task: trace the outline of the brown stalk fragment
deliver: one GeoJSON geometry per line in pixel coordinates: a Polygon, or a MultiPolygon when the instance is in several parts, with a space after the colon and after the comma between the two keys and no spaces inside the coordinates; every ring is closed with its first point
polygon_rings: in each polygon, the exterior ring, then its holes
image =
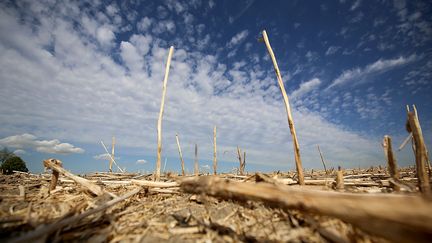
{"type": "MultiPolygon", "coordinates": [[[[60,173],[76,182],[77,183],[84,187],[94,194],[98,196],[100,196],[104,194],[105,193],[103,189],[99,186],[95,184],[84,178],[77,176],[66,170],[60,166],[59,165],[59,160],[53,159],[48,159],[43,161],[45,167],[50,168],[54,171],[58,173],[60,173]]],[[[58,177],[57,175],[57,179],[58,181],[58,177]]],[[[54,172],[53,175],[54,177],[54,172]]]]}
{"type": "MultiPolygon", "coordinates": [[[[50,185],[49,190],[51,191],[55,189],[57,185],[59,177],[59,172],[57,170],[53,169],[52,170],[52,176],[50,185]]],[[[49,159],[51,162],[60,167],[62,167],[62,162],[60,160],[54,159],[49,159]]],[[[48,167],[47,165],[44,166],[48,167]]],[[[45,165],[45,160],[44,163],[45,165]]]]}
{"type": "Polygon", "coordinates": [[[344,184],[343,171],[342,171],[340,166],[339,165],[338,170],[336,176],[336,189],[339,190],[343,190],[344,188],[344,184]]]}
{"type": "MultiPolygon", "coordinates": [[[[387,160],[388,165],[388,169],[390,176],[395,180],[393,181],[398,181],[399,177],[399,173],[397,169],[397,162],[393,152],[392,146],[391,137],[387,135],[385,135],[383,141],[383,143],[384,153],[387,160]]],[[[391,183],[392,187],[395,191],[400,191],[400,186],[397,186],[399,185],[395,183],[391,183]]]]}
{"type": "Polygon", "coordinates": [[[428,175],[426,171],[426,167],[428,166],[428,160],[427,151],[418,117],[417,111],[415,105],[413,111],[412,112],[408,110],[408,117],[407,128],[408,132],[412,132],[413,136],[414,146],[415,150],[414,151],[416,163],[416,168],[418,180],[418,185],[421,193],[430,197],[431,193],[428,175]]]}
{"type": "Polygon", "coordinates": [[[270,206],[286,209],[296,209],[305,212],[335,217],[340,219],[360,228],[366,232],[398,242],[429,242],[432,236],[432,202],[422,197],[406,195],[400,195],[358,194],[326,191],[310,190],[303,188],[295,188],[265,183],[257,183],[237,182],[212,176],[204,176],[184,179],[180,186],[185,193],[204,194],[225,199],[233,199],[243,201],[261,201],[270,206]]]}
{"type": "Polygon", "coordinates": [[[239,173],[240,175],[244,175],[245,163],[246,165],[245,161],[246,157],[246,153],[245,151],[242,158],[241,151],[237,145],[237,151],[239,162],[239,173]]]}
{"type": "Polygon", "coordinates": [[[194,167],[194,175],[197,176],[199,175],[199,171],[198,156],[198,146],[199,145],[195,144],[195,152],[194,167]]]}

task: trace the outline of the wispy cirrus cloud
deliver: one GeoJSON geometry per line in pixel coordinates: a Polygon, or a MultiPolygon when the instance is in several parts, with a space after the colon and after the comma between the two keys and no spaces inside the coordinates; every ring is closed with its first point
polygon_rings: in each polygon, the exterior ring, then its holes
{"type": "MultiPolygon", "coordinates": [[[[104,154],[99,154],[92,157],[96,160],[109,160],[111,159],[111,155],[107,153],[102,153],[104,154]]],[[[115,161],[116,160],[120,159],[120,157],[114,156],[115,161]]]]}
{"type": "Polygon", "coordinates": [[[337,78],[332,81],[330,85],[325,89],[328,90],[334,87],[339,86],[345,85],[351,83],[356,83],[363,82],[367,78],[369,78],[374,75],[380,74],[412,62],[418,58],[415,54],[410,56],[406,57],[401,56],[397,58],[391,59],[380,59],[374,63],[370,64],[363,68],[358,67],[351,69],[343,71],[337,78]]]}
{"type": "Polygon", "coordinates": [[[299,88],[291,93],[290,97],[294,99],[296,99],[300,98],[304,95],[319,87],[320,83],[321,85],[321,80],[317,78],[314,78],[310,80],[302,83],[301,83],[299,88]]]}
{"type": "Polygon", "coordinates": [[[238,33],[234,36],[231,39],[228,43],[227,45],[230,49],[231,48],[237,45],[247,38],[249,31],[248,30],[244,30],[238,33]]]}
{"type": "Polygon", "coordinates": [[[351,11],[353,11],[360,7],[361,3],[361,0],[357,0],[351,5],[350,10],[351,11]]]}
{"type": "Polygon", "coordinates": [[[335,54],[340,48],[341,50],[341,47],[337,46],[330,46],[327,50],[325,54],[327,56],[335,54]]]}
{"type": "Polygon", "coordinates": [[[234,16],[230,16],[228,19],[229,23],[231,24],[233,23],[245,13],[252,5],[255,1],[256,0],[247,0],[245,4],[241,6],[241,11],[239,12],[234,16]]]}

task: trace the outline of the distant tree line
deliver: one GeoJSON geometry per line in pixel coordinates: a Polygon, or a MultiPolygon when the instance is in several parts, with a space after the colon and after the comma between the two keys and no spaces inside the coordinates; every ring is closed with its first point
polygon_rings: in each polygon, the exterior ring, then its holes
{"type": "Polygon", "coordinates": [[[28,168],[26,167],[26,163],[18,156],[6,148],[3,148],[0,152],[0,162],[1,162],[0,166],[0,170],[1,170],[3,174],[11,174],[14,172],[12,171],[17,171],[28,172],[28,168]]]}

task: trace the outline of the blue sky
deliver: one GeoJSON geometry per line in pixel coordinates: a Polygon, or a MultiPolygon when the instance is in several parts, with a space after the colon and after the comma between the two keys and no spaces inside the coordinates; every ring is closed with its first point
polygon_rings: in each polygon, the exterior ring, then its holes
{"type": "MultiPolygon", "coordinates": [[[[89,1],[58,3],[51,1],[2,1],[0,11],[0,146],[9,148],[24,158],[32,172],[42,172],[42,159],[54,157],[63,160],[65,167],[75,172],[106,171],[108,163],[100,140],[109,145],[113,134],[117,139],[116,154],[117,162],[128,171],[150,172],[155,169],[156,145],[156,125],[161,97],[162,80],[169,45],[175,46],[169,79],[163,125],[163,161],[167,161],[166,170],[180,171],[175,135],[179,134],[188,171],[192,171],[194,144],[198,143],[200,163],[205,171],[212,160],[212,126],[218,126],[218,156],[222,172],[238,166],[235,149],[237,145],[247,152],[247,171],[294,170],[294,155],[285,112],[272,65],[263,43],[257,42],[263,29],[267,30],[290,98],[304,166],[308,168],[322,168],[316,146],[320,145],[329,166],[366,167],[385,163],[380,143],[386,134],[393,137],[395,148],[408,136],[404,128],[406,120],[405,104],[416,104],[427,144],[432,143],[432,104],[429,97],[432,89],[432,5],[427,1],[240,1],[89,1]]],[[[400,165],[414,165],[412,153],[408,147],[396,154],[400,165]]]]}

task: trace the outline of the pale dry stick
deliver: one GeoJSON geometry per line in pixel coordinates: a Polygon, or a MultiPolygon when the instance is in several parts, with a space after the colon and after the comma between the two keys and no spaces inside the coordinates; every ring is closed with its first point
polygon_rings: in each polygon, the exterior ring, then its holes
{"type": "Polygon", "coordinates": [[[99,186],[94,184],[86,179],[75,175],[70,172],[59,166],[57,160],[55,159],[48,159],[43,161],[44,166],[50,168],[54,171],[56,171],[71,179],[77,183],[84,187],[94,194],[98,196],[100,196],[104,194],[105,193],[103,189],[99,186]]]}
{"type": "Polygon", "coordinates": [[[19,197],[22,199],[20,200],[25,200],[26,197],[25,188],[23,185],[19,185],[18,187],[19,191],[19,197]]]}
{"type": "MultiPolygon", "coordinates": [[[[429,174],[428,172],[429,177],[431,176],[432,168],[429,155],[427,147],[425,143],[423,144],[425,144],[424,148],[425,147],[426,154],[427,164],[428,170],[429,174]]],[[[418,122],[419,120],[417,110],[415,105],[413,105],[413,108],[416,115],[418,122]]]]}
{"type": "Polygon", "coordinates": [[[147,187],[156,187],[161,188],[178,187],[179,185],[179,183],[175,182],[158,182],[143,180],[138,180],[132,179],[131,182],[135,184],[147,187]]]}
{"type": "MultiPolygon", "coordinates": [[[[53,169],[52,172],[52,176],[50,184],[49,191],[51,191],[55,189],[56,188],[59,177],[59,172],[53,169]]],[[[55,160],[52,162],[60,167],[62,167],[62,162],[59,160],[55,160]]]]}
{"type": "Polygon", "coordinates": [[[165,194],[180,194],[179,189],[179,187],[175,187],[177,188],[164,189],[158,188],[149,188],[149,192],[153,192],[153,193],[158,195],[165,194]]]}
{"type": "Polygon", "coordinates": [[[338,170],[336,176],[336,189],[339,190],[343,190],[344,188],[344,184],[343,171],[342,171],[340,166],[338,166],[338,170]]]}
{"type": "Polygon", "coordinates": [[[195,145],[195,152],[194,167],[194,175],[197,176],[199,175],[199,171],[198,158],[198,147],[196,143],[195,145]]]}
{"type": "Polygon", "coordinates": [[[429,178],[431,178],[432,176],[432,167],[429,154],[428,150],[426,148],[426,156],[428,160],[427,162],[428,172],[429,178]]]}
{"type": "Polygon", "coordinates": [[[414,111],[412,112],[408,111],[408,118],[409,126],[407,127],[413,135],[413,139],[415,147],[415,151],[416,167],[418,181],[418,185],[421,192],[425,195],[430,196],[431,194],[428,175],[426,171],[426,167],[428,162],[426,145],[425,145],[421,128],[418,118],[417,110],[413,105],[414,111]]]}
{"type": "Polygon", "coordinates": [[[165,157],[165,160],[163,169],[163,173],[165,173],[166,166],[167,162],[167,157],[165,157]]]}
{"type": "Polygon", "coordinates": [[[117,167],[123,174],[125,171],[119,167],[119,166],[115,160],[114,157],[111,156],[108,151],[107,148],[103,142],[102,140],[101,143],[103,147],[106,152],[106,153],[117,167]]]}
{"type": "Polygon", "coordinates": [[[238,182],[211,176],[184,179],[179,186],[185,193],[204,194],[225,199],[234,199],[242,201],[254,200],[263,202],[268,205],[285,209],[296,209],[304,212],[317,214],[339,218],[360,228],[366,232],[387,238],[392,241],[401,242],[430,242],[432,235],[432,202],[422,197],[409,195],[383,194],[360,194],[314,190],[303,188],[296,188],[265,183],[256,183],[238,182]]]}
{"type": "Polygon", "coordinates": [[[384,153],[388,163],[388,168],[390,176],[395,179],[399,179],[399,174],[397,166],[397,162],[393,152],[392,147],[391,137],[387,135],[385,135],[383,141],[383,143],[384,153]]]}
{"type": "Polygon", "coordinates": [[[36,240],[42,237],[46,237],[51,234],[63,228],[63,227],[70,226],[78,222],[84,218],[93,214],[103,211],[112,206],[138,193],[143,189],[140,187],[130,191],[123,195],[107,202],[96,208],[91,209],[82,213],[78,215],[71,216],[41,227],[36,228],[35,230],[24,234],[10,241],[11,243],[22,242],[29,242],[33,240],[36,240]]]}
{"type": "MultiPolygon", "coordinates": [[[[385,186],[386,182],[388,185],[388,180],[381,180],[377,182],[373,181],[362,181],[347,179],[343,179],[343,182],[344,186],[368,187],[370,187],[385,186]]],[[[305,185],[322,186],[324,186],[330,184],[330,182],[335,181],[334,178],[328,178],[324,179],[317,179],[305,180],[305,185]]],[[[288,185],[293,185],[298,183],[294,180],[290,178],[283,178],[281,179],[273,179],[276,181],[281,184],[288,185]]]]}
{"type": "Polygon", "coordinates": [[[399,145],[398,151],[401,151],[412,138],[412,133],[409,133],[409,134],[400,146],[399,145]]]}
{"type": "MultiPolygon", "coordinates": [[[[152,187],[173,187],[178,186],[178,183],[172,182],[159,182],[144,180],[133,179],[129,180],[92,180],[88,182],[96,183],[100,183],[104,184],[107,186],[113,185],[111,186],[125,185],[138,184],[143,186],[152,187]]],[[[63,178],[59,180],[64,183],[74,183],[74,181],[73,180],[63,179],[63,178]]]]}
{"type": "Polygon", "coordinates": [[[157,126],[157,155],[156,168],[156,172],[155,179],[158,180],[160,179],[161,162],[162,140],[162,120],[163,116],[165,99],[166,93],[167,83],[169,72],[171,60],[173,54],[174,48],[172,45],[169,50],[168,56],[165,69],[165,74],[163,82],[162,93],[162,97],[159,115],[157,126]]]}
{"type": "Polygon", "coordinates": [[[27,211],[27,212],[24,218],[24,222],[29,223],[33,220],[31,220],[31,215],[33,204],[33,203],[31,200],[28,206],[27,211]]]}
{"type": "Polygon", "coordinates": [[[243,175],[242,166],[243,163],[242,160],[241,152],[238,146],[237,147],[237,151],[239,162],[239,174],[242,175],[243,175]]]}
{"type": "MultiPolygon", "coordinates": [[[[428,150],[425,144],[424,148],[425,150],[425,154],[427,162],[428,172],[429,172],[428,174],[430,178],[431,175],[431,170],[432,172],[431,164],[429,156],[428,150]]],[[[419,121],[417,110],[415,105],[413,105],[413,109],[416,115],[417,120],[419,121]]],[[[420,122],[419,124],[420,129],[421,131],[420,122]]]]}
{"type": "Polygon", "coordinates": [[[213,144],[214,152],[213,165],[213,169],[214,175],[217,175],[217,152],[216,135],[216,126],[214,126],[213,133],[213,144]]]}
{"type": "Polygon", "coordinates": [[[375,174],[367,173],[364,173],[360,174],[356,174],[344,176],[344,179],[348,179],[361,178],[368,178],[373,176],[374,177],[378,177],[376,176],[382,177],[386,177],[387,175],[383,173],[373,173],[375,174]]]}
{"type": "Polygon", "coordinates": [[[317,148],[319,152],[322,163],[325,171],[326,176],[328,173],[326,167],[326,165],[322,154],[320,148],[318,144],[317,147],[317,148]]]}
{"type": "Polygon", "coordinates": [[[287,115],[288,123],[293,140],[294,152],[295,156],[296,168],[298,176],[298,182],[300,185],[304,185],[304,178],[302,164],[300,154],[300,149],[292,116],[289,101],[280,72],[277,62],[269,41],[266,31],[264,30],[262,33],[265,44],[267,48],[269,54],[272,60],[276,74],[278,82],[283,98],[287,115]]]}
{"type": "MultiPolygon", "coordinates": [[[[399,173],[397,167],[397,162],[392,149],[391,137],[387,135],[385,135],[383,141],[383,143],[384,153],[387,160],[389,173],[390,175],[394,180],[394,181],[398,181],[399,177],[399,173]]],[[[398,184],[392,183],[392,188],[396,191],[400,191],[400,187],[398,184]]]]}
{"type": "Polygon", "coordinates": [[[183,159],[182,152],[178,136],[176,133],[176,140],[178,148],[179,155],[181,162],[182,176],[185,176],[185,170],[184,161],[183,159]]]}
{"type": "Polygon", "coordinates": [[[204,231],[205,230],[201,227],[197,226],[193,226],[189,227],[181,227],[168,229],[169,232],[174,235],[187,234],[194,234],[199,233],[204,231]]]}
{"type": "Polygon", "coordinates": [[[246,163],[246,152],[244,151],[243,159],[242,168],[242,173],[244,173],[244,171],[246,163]]]}
{"type": "Polygon", "coordinates": [[[114,153],[115,155],[115,138],[113,135],[112,140],[112,148],[111,155],[109,163],[109,172],[112,172],[112,166],[113,162],[112,158],[116,157],[115,156],[114,153]]]}

